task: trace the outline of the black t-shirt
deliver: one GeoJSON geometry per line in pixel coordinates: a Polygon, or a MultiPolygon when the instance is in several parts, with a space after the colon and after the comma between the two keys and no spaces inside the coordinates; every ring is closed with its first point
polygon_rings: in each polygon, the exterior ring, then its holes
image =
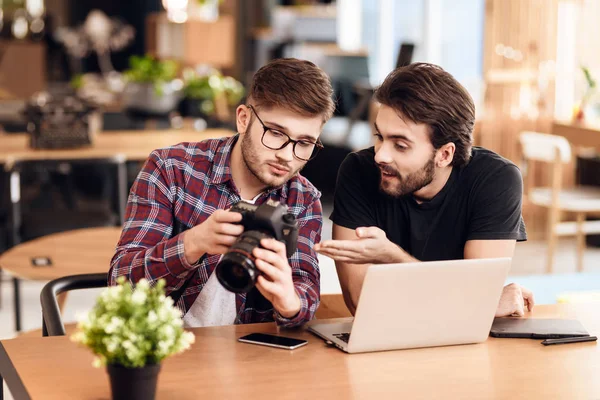
{"type": "Polygon", "coordinates": [[[337,225],[352,229],[359,227],[377,226],[385,231],[388,238],[420,261],[463,259],[465,243],[470,240],[514,239],[518,241],[526,240],[525,226],[521,214],[523,183],[519,169],[513,163],[484,148],[473,147],[471,161],[464,168],[454,168],[445,186],[434,198],[420,204],[410,195],[394,199],[379,190],[380,174],[374,160],[374,148],[371,147],[348,155],[340,167],[334,199],[334,210],[330,218],[337,225]]]}

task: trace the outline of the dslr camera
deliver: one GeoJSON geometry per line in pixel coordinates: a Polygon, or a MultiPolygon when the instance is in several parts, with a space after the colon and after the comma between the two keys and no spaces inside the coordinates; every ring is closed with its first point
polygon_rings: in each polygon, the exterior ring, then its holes
{"type": "Polygon", "coordinates": [[[286,205],[269,199],[264,204],[256,205],[247,202],[241,201],[234,205],[229,211],[241,213],[244,231],[224,255],[216,267],[217,280],[228,290],[237,293],[246,293],[254,287],[256,280],[260,273],[255,264],[255,258],[252,253],[255,247],[260,247],[260,239],[273,238],[285,243],[288,259],[296,251],[298,235],[298,226],[295,216],[289,213],[286,205]]]}

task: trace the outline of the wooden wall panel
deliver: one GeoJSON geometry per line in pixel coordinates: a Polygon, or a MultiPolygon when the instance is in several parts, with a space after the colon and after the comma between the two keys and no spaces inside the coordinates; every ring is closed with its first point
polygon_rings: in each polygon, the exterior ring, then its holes
{"type": "MultiPolygon", "coordinates": [[[[486,0],[484,40],[484,72],[485,88],[484,107],[481,118],[478,135],[478,144],[495,151],[521,166],[521,154],[518,139],[519,133],[525,130],[533,130],[543,132],[550,132],[554,107],[554,82],[552,76],[546,76],[540,67],[556,59],[557,20],[558,0],[486,0]],[[504,56],[496,52],[509,47],[521,54],[520,58],[509,53],[504,56]]],[[[543,235],[545,224],[545,215],[544,210],[535,209],[525,202],[523,210],[530,236],[534,238],[543,235]]],[[[538,185],[547,181],[547,172],[542,168],[537,168],[533,184],[538,185]]]]}

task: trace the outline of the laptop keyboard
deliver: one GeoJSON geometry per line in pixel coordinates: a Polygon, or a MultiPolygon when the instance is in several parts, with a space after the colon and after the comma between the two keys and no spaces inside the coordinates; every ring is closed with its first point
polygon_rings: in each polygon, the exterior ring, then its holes
{"type": "Polygon", "coordinates": [[[333,336],[347,343],[349,343],[349,341],[350,333],[340,333],[338,334],[333,334],[333,336]]]}

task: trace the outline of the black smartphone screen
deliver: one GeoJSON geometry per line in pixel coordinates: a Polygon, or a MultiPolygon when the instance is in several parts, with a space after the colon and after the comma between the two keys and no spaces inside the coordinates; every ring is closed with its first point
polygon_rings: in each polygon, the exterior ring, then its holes
{"type": "Polygon", "coordinates": [[[302,346],[308,342],[305,340],[292,338],[267,334],[261,333],[253,333],[242,337],[237,340],[247,343],[260,344],[268,346],[284,348],[289,349],[293,349],[302,346]]]}

